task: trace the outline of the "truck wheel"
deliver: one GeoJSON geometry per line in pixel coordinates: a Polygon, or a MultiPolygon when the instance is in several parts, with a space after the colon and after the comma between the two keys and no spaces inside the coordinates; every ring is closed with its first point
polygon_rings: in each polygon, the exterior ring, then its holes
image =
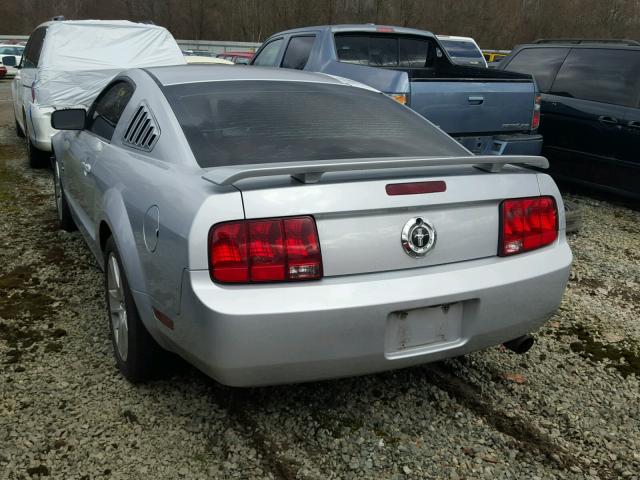
{"type": "Polygon", "coordinates": [[[115,358],[119,369],[123,376],[133,383],[142,382],[155,377],[157,365],[161,364],[162,349],[148,333],[141,320],[128,284],[119,254],[112,236],[107,241],[104,254],[105,290],[108,318],[115,358]]]}
{"type": "Polygon", "coordinates": [[[55,202],[60,228],[65,231],[69,232],[77,230],[77,227],[71,215],[70,211],[62,185],[60,174],[59,164],[56,160],[54,154],[52,162],[55,202]]]}
{"type": "Polygon", "coordinates": [[[581,227],[582,223],[582,209],[578,205],[571,201],[565,201],[564,203],[565,207],[566,233],[574,233],[579,231],[581,227]]]}
{"type": "Polygon", "coordinates": [[[31,141],[29,131],[27,120],[25,114],[24,121],[25,128],[24,135],[28,158],[30,167],[36,169],[45,168],[49,166],[49,153],[43,151],[36,148],[31,141]]]}
{"type": "Polygon", "coordinates": [[[24,138],[25,136],[24,132],[23,132],[22,128],[17,121],[16,119],[15,122],[15,127],[16,135],[21,138],[24,138]]]}

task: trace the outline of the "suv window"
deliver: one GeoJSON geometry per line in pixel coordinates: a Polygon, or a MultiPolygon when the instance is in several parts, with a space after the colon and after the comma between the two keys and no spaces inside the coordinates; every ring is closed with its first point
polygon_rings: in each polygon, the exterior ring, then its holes
{"type": "Polygon", "coordinates": [[[548,93],[552,83],[563,61],[569,52],[569,48],[525,48],[516,54],[506,66],[505,70],[521,73],[532,74],[536,81],[541,92],[548,93]]]}
{"type": "Polygon", "coordinates": [[[310,54],[315,41],[316,36],[299,36],[291,38],[287,47],[281,67],[302,70],[305,68],[310,54]]]}
{"type": "Polygon", "coordinates": [[[551,89],[552,94],[624,106],[637,106],[638,96],[638,88],[640,84],[640,50],[600,48],[572,49],[558,73],[551,89]]]}
{"type": "Polygon", "coordinates": [[[431,48],[429,39],[419,37],[369,33],[359,33],[357,34],[335,34],[335,42],[338,59],[342,62],[379,67],[427,67],[427,62],[431,57],[430,52],[431,48]]]}
{"type": "Polygon", "coordinates": [[[256,57],[252,65],[259,66],[275,66],[278,55],[283,39],[281,38],[273,41],[267,44],[260,52],[256,57]]]}
{"type": "Polygon", "coordinates": [[[134,91],[134,86],[128,82],[124,81],[118,81],[106,89],[95,101],[89,113],[88,130],[105,139],[110,141],[120,118],[134,91]]]}
{"type": "Polygon", "coordinates": [[[35,68],[38,64],[46,33],[46,27],[42,27],[35,30],[30,37],[24,53],[23,67],[27,68],[35,68]]]}

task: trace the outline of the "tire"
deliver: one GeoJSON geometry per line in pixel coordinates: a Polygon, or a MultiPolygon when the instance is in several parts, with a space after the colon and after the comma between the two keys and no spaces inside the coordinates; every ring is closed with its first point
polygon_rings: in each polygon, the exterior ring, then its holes
{"type": "Polygon", "coordinates": [[[25,136],[24,132],[19,124],[17,120],[15,120],[15,131],[17,136],[21,138],[24,138],[25,136]]]}
{"type": "Polygon", "coordinates": [[[581,227],[582,223],[582,209],[578,205],[571,201],[565,201],[564,203],[565,207],[566,233],[575,233],[579,231],[581,227]]]}
{"type": "Polygon", "coordinates": [[[77,230],[77,227],[70,211],[62,185],[60,177],[59,163],[55,160],[55,154],[52,158],[53,177],[54,189],[54,199],[60,228],[65,231],[70,232],[77,230]]]}
{"type": "Polygon", "coordinates": [[[157,377],[157,366],[162,364],[163,351],[147,331],[142,322],[138,312],[122,266],[122,262],[112,236],[107,240],[104,254],[105,262],[104,268],[105,276],[105,293],[109,326],[115,357],[119,371],[128,380],[133,383],[143,382],[157,377]]]}
{"type": "Polygon", "coordinates": [[[24,135],[28,158],[30,167],[36,169],[40,169],[48,167],[50,164],[50,153],[37,149],[32,143],[30,138],[28,125],[25,114],[23,122],[25,126],[24,135]]]}

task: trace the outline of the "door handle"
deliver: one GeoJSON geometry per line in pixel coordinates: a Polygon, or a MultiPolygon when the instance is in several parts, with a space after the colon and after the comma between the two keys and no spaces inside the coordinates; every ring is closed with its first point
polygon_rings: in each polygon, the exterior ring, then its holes
{"type": "Polygon", "coordinates": [[[484,97],[482,96],[469,96],[468,99],[469,104],[475,105],[479,105],[483,103],[484,101],[484,97]]]}
{"type": "Polygon", "coordinates": [[[618,124],[618,120],[616,118],[608,116],[601,116],[597,119],[602,123],[610,125],[616,125],[618,124]]]}
{"type": "Polygon", "coordinates": [[[87,162],[81,162],[83,169],[83,170],[85,176],[91,172],[91,164],[87,162]]]}
{"type": "Polygon", "coordinates": [[[627,127],[633,128],[636,129],[640,129],[640,122],[636,121],[631,121],[627,123],[627,127]]]}

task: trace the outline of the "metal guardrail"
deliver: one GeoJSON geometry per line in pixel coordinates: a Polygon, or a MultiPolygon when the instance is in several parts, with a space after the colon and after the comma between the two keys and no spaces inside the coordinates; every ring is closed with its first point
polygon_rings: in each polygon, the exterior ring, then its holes
{"type": "MultiPolygon", "coordinates": [[[[193,40],[176,40],[182,50],[195,50],[206,51],[215,54],[231,51],[242,51],[255,52],[262,43],[251,42],[229,41],[194,40],[193,40]]],[[[24,41],[28,40],[29,36],[21,35],[0,35],[0,43],[7,41],[24,41]]]]}
{"type": "Polygon", "coordinates": [[[29,36],[21,35],[0,35],[0,43],[4,41],[12,40],[19,41],[24,41],[28,40],[29,36]]]}

